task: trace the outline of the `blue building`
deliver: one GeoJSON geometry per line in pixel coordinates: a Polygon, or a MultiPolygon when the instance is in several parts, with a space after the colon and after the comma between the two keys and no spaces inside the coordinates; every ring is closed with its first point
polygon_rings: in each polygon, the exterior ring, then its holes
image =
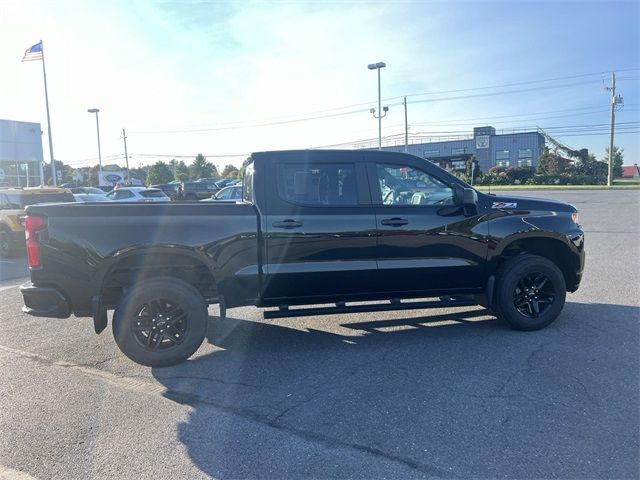
{"type": "Polygon", "coordinates": [[[41,185],[41,171],[43,159],[42,136],[41,128],[39,123],[26,122],[0,119],[0,186],[19,186],[24,187],[41,185]]]}
{"type": "MultiPolygon", "coordinates": [[[[479,164],[481,172],[486,172],[491,168],[496,166],[507,167],[537,166],[538,159],[544,150],[545,138],[543,134],[537,131],[496,134],[496,129],[490,126],[473,128],[473,136],[450,137],[445,140],[431,141],[426,141],[422,143],[412,143],[407,146],[407,153],[427,159],[446,168],[464,170],[466,160],[474,155],[479,164]]],[[[383,150],[401,152],[405,152],[405,146],[403,145],[383,146],[383,150]]]]}

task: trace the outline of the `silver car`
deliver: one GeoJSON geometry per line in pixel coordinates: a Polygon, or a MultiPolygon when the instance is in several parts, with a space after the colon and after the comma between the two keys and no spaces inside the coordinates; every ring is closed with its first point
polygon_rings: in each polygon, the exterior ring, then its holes
{"type": "Polygon", "coordinates": [[[170,198],[160,189],[141,187],[120,187],[108,193],[106,197],[111,200],[117,202],[169,202],[170,198]]]}
{"type": "Polygon", "coordinates": [[[75,198],[76,202],[86,203],[101,202],[110,202],[111,200],[104,194],[96,194],[80,193],[78,194],[73,194],[74,198],[75,198]]]}
{"type": "Polygon", "coordinates": [[[210,198],[202,200],[200,201],[219,201],[234,202],[242,200],[243,196],[243,189],[242,185],[234,185],[232,186],[224,187],[219,191],[213,194],[210,198]]]}

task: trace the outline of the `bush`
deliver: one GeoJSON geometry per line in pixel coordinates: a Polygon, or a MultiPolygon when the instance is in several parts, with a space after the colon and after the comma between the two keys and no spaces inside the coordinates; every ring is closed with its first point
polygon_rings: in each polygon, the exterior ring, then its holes
{"type": "Polygon", "coordinates": [[[526,183],[530,185],[602,185],[606,184],[606,178],[589,175],[577,174],[565,174],[555,175],[537,174],[528,179],[526,183]]]}
{"type": "Polygon", "coordinates": [[[476,182],[477,184],[486,185],[509,185],[526,183],[535,173],[535,169],[532,167],[492,167],[486,175],[482,175],[476,182]]]}

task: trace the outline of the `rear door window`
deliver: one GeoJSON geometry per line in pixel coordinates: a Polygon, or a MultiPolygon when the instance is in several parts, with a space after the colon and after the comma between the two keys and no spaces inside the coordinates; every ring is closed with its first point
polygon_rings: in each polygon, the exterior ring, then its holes
{"type": "Polygon", "coordinates": [[[344,163],[338,164],[317,163],[303,164],[287,163],[278,165],[278,188],[280,197],[288,202],[313,206],[332,205],[358,205],[357,185],[355,164],[344,163]]]}

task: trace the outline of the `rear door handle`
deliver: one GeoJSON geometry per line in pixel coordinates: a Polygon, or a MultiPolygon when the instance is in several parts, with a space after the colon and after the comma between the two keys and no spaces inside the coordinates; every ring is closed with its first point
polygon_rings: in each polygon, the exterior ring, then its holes
{"type": "Polygon", "coordinates": [[[406,225],[409,223],[408,220],[401,218],[394,217],[394,218],[387,219],[383,219],[381,222],[382,225],[389,226],[397,227],[406,225]]]}
{"type": "Polygon", "coordinates": [[[289,219],[279,222],[275,222],[271,225],[275,228],[282,228],[286,229],[297,228],[302,226],[302,222],[297,221],[289,219]]]}

